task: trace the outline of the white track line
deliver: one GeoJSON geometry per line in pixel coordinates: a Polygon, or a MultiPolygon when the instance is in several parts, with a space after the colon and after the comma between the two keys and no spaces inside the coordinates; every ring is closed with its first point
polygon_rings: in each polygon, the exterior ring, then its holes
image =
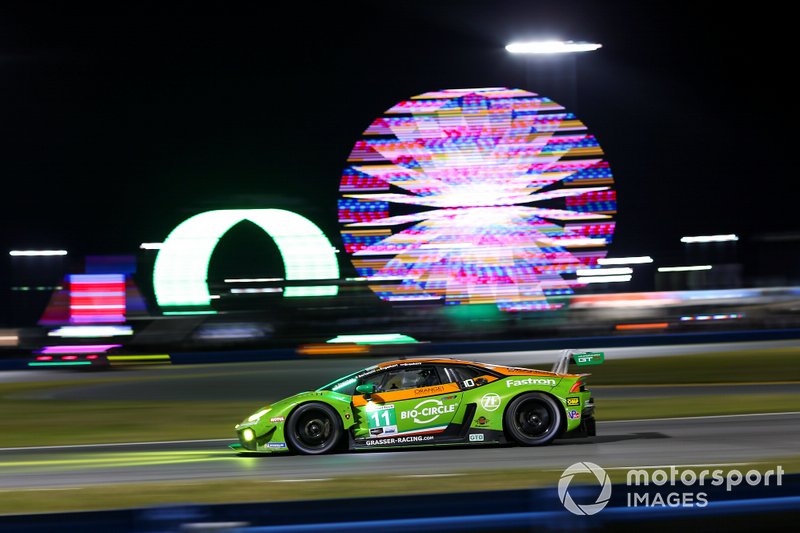
{"type": "Polygon", "coordinates": [[[270,480],[267,482],[280,483],[306,482],[314,482],[331,481],[335,478],[306,478],[304,479],[288,479],[270,480]]]}
{"type": "Polygon", "coordinates": [[[750,463],[746,462],[739,462],[735,463],[722,463],[700,464],[665,465],[646,465],[632,466],[610,467],[602,467],[606,470],[619,470],[648,469],[692,468],[705,467],[714,467],[737,466],[741,466],[757,464],[762,464],[762,462],[754,462],[750,463]]]}
{"type": "Polygon", "coordinates": [[[3,451],[42,450],[47,449],[71,449],[101,447],[124,446],[159,445],[168,444],[182,444],[212,442],[236,442],[235,438],[228,438],[224,439],[211,439],[189,440],[158,441],[140,442],[114,443],[105,443],[65,445],[36,446],[20,447],[0,448],[0,452],[3,451]]]}
{"type": "Polygon", "coordinates": [[[391,477],[406,478],[427,478],[444,477],[448,477],[461,476],[466,474],[456,473],[438,473],[434,474],[427,474],[405,475],[393,476],[391,477]]]}
{"type": "MultiPolygon", "coordinates": [[[[689,464],[671,465],[648,465],[628,466],[602,467],[604,470],[625,470],[648,469],[692,468],[707,467],[745,466],[746,465],[765,464],[762,460],[761,462],[748,462],[726,463],[689,464]]],[[[547,469],[548,472],[560,472],[564,469],[547,469]]]]}

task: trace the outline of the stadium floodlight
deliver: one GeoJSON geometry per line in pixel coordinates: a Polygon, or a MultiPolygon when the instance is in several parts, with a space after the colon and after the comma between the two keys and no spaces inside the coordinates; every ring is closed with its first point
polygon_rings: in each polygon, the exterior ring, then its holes
{"type": "Polygon", "coordinates": [[[571,53],[593,51],[603,47],[598,43],[577,42],[569,41],[530,41],[528,42],[517,42],[508,44],[505,48],[508,52],[516,54],[554,54],[571,53]]]}
{"type": "Polygon", "coordinates": [[[680,239],[682,243],[703,243],[714,242],[737,241],[739,240],[738,236],[734,234],[726,234],[724,235],[694,236],[685,236],[680,239]]]}
{"type": "Polygon", "coordinates": [[[709,265],[694,265],[692,266],[685,266],[663,267],[659,267],[657,272],[675,272],[692,271],[696,271],[711,270],[713,266],[709,265]]]}
{"type": "Polygon", "coordinates": [[[638,256],[636,257],[606,258],[602,258],[598,259],[597,263],[604,266],[609,265],[619,265],[642,264],[652,263],[653,261],[652,257],[648,256],[638,256]]]}
{"type": "Polygon", "coordinates": [[[10,256],[26,256],[30,257],[35,256],[65,256],[68,252],[65,250],[11,250],[9,253],[10,256]]]}

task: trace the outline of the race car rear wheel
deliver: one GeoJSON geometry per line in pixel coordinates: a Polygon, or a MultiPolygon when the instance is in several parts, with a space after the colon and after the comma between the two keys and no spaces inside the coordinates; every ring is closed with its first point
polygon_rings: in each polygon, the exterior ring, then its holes
{"type": "Polygon", "coordinates": [[[309,403],[300,406],[291,414],[286,424],[286,437],[292,449],[302,454],[320,454],[328,452],[335,447],[341,438],[342,432],[339,416],[333,408],[325,404],[319,403],[309,403]]]}
{"type": "Polygon", "coordinates": [[[548,443],[556,437],[561,424],[562,410],[555,400],[551,397],[542,393],[531,392],[519,396],[510,403],[504,414],[504,427],[513,440],[522,445],[530,446],[543,445],[548,443]]]}

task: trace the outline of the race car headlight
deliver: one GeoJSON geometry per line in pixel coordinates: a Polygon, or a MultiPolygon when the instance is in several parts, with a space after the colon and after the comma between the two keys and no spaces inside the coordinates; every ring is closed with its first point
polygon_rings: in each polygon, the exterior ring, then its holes
{"type": "Polygon", "coordinates": [[[248,428],[242,432],[242,437],[244,441],[248,442],[252,441],[255,437],[255,433],[252,429],[248,428]]]}
{"type": "Polygon", "coordinates": [[[248,421],[252,422],[256,422],[257,421],[272,409],[268,408],[260,411],[252,415],[248,418],[248,421]]]}

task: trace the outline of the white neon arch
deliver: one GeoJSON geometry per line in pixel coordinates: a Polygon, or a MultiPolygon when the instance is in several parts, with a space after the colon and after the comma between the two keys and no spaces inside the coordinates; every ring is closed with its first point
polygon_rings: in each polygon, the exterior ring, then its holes
{"type": "MultiPolygon", "coordinates": [[[[209,211],[194,216],[179,224],[168,236],[161,246],[154,265],[153,282],[155,295],[159,306],[177,306],[186,307],[209,306],[211,301],[207,280],[210,259],[220,239],[235,225],[246,220],[255,224],[265,231],[274,241],[278,248],[284,264],[286,280],[310,280],[339,279],[339,268],[334,249],[325,235],[313,222],[293,212],[277,209],[238,209],[209,211]]],[[[332,296],[338,294],[338,286],[334,285],[319,286],[285,287],[284,297],[313,296],[332,296]]]]}

